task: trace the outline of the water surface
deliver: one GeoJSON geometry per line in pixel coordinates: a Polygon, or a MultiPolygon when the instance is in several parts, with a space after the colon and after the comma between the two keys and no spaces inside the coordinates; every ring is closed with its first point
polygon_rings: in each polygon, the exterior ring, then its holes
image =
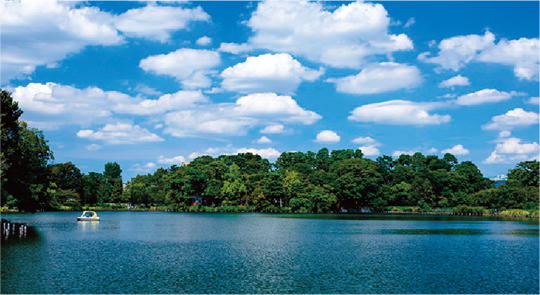
{"type": "Polygon", "coordinates": [[[514,219],[446,216],[374,215],[292,215],[143,212],[99,212],[100,222],[76,222],[77,212],[28,214],[2,214],[3,218],[33,225],[36,232],[25,237],[13,236],[2,240],[1,259],[1,293],[195,293],[440,293],[539,293],[539,225],[537,219],[514,219]]]}

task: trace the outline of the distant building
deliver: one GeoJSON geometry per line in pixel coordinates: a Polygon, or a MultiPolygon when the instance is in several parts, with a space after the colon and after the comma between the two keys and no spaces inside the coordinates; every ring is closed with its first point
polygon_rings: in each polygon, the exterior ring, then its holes
{"type": "Polygon", "coordinates": [[[505,175],[499,175],[491,179],[494,183],[495,186],[498,187],[501,185],[505,185],[507,183],[508,177],[505,175]]]}
{"type": "Polygon", "coordinates": [[[185,163],[182,163],[182,167],[187,167],[189,164],[189,162],[185,163]]]}

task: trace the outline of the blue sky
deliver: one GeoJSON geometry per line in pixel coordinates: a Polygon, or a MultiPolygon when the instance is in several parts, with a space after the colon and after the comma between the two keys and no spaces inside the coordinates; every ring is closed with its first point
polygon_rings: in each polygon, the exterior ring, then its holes
{"type": "Polygon", "coordinates": [[[139,174],[153,173],[157,168],[190,161],[197,156],[252,152],[274,161],[283,151],[360,148],[368,158],[417,152],[441,157],[449,151],[461,161],[473,161],[487,177],[504,174],[518,162],[539,158],[539,2],[334,2],[257,2],[235,1],[102,2],[4,1],[1,5],[1,86],[10,91],[24,112],[22,119],[43,131],[54,153],[56,163],[72,161],[84,172],[103,172],[106,162],[117,162],[122,166],[124,182],[139,174]]]}

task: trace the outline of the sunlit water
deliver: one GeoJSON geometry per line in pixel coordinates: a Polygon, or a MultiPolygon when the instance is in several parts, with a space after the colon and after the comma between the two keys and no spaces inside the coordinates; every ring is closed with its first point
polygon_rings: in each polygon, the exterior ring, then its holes
{"type": "Polygon", "coordinates": [[[79,212],[66,213],[6,214],[1,216],[15,222],[23,222],[35,227],[35,232],[24,237],[12,236],[1,240],[1,293],[262,293],[526,293],[539,294],[539,224],[537,219],[497,219],[493,218],[379,215],[310,215],[220,214],[149,212],[99,212],[100,222],[76,222],[79,212]]]}

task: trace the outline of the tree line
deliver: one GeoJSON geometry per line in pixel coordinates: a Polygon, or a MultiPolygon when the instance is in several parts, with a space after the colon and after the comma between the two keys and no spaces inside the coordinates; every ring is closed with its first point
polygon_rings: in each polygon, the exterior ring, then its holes
{"type": "Polygon", "coordinates": [[[415,207],[425,210],[466,206],[496,209],[524,209],[537,210],[539,205],[539,162],[535,160],[518,163],[515,168],[509,171],[507,184],[498,187],[490,180],[484,177],[475,164],[469,161],[459,162],[454,155],[448,153],[441,157],[417,153],[410,155],[403,154],[396,159],[383,155],[374,160],[365,158],[360,149],[330,150],[323,148],[316,152],[283,152],[273,164],[258,155],[247,153],[214,157],[202,156],[195,159],[187,165],[158,168],[153,174],[139,175],[123,185],[120,165],[112,161],[105,165],[103,173],[91,172],[84,175],[72,162],[49,164],[54,157],[42,132],[19,120],[22,111],[9,92],[2,90],[1,145],[2,206],[17,207],[22,211],[78,209],[85,205],[112,203],[155,204],[172,210],[210,210],[224,206],[244,208],[260,212],[338,212],[344,209],[368,208],[379,211],[394,207],[415,207]]]}

